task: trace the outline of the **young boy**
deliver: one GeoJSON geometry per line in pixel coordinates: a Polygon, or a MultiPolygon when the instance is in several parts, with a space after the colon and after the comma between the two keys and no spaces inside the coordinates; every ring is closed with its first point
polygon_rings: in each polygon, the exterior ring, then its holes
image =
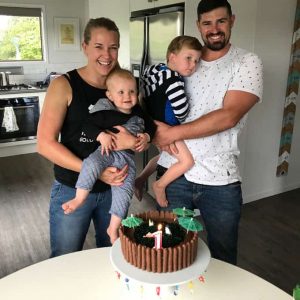
{"type": "Polygon", "coordinates": [[[128,173],[123,185],[111,187],[112,194],[111,219],[107,232],[110,237],[112,245],[118,236],[118,229],[122,219],[126,216],[131,199],[133,195],[136,170],[134,159],[134,152],[131,150],[113,151],[114,147],[113,137],[105,130],[113,131],[113,126],[120,125],[124,126],[128,131],[137,137],[137,141],[135,150],[140,151],[144,151],[156,131],[156,126],[152,120],[146,115],[138,104],[136,81],[132,74],[128,71],[123,69],[117,69],[109,74],[106,81],[107,89],[106,95],[109,99],[100,99],[90,110],[90,115],[87,123],[83,130],[88,138],[99,141],[101,145],[98,149],[83,160],[82,168],[76,184],[76,197],[67,202],[62,205],[65,214],[71,213],[84,203],[91,189],[101,173],[107,166],[114,166],[120,169],[127,165],[129,166],[128,173]],[[142,133],[146,127],[146,133],[142,133]]]}
{"type": "MultiPolygon", "coordinates": [[[[188,100],[185,94],[183,76],[189,76],[194,73],[201,56],[201,51],[202,47],[197,38],[189,36],[178,36],[171,41],[167,51],[167,65],[161,63],[147,67],[143,73],[142,80],[144,91],[144,102],[147,110],[151,117],[156,120],[161,121],[174,126],[185,120],[189,110],[188,100]]],[[[184,141],[176,141],[176,145],[178,153],[172,153],[177,159],[177,163],[173,164],[164,174],[160,179],[153,183],[153,190],[156,197],[156,200],[161,207],[167,207],[168,203],[165,192],[167,185],[190,169],[194,164],[194,160],[184,141]]],[[[135,195],[140,201],[143,193],[143,187],[146,180],[155,170],[159,155],[150,160],[140,175],[136,178],[135,185],[135,195]]]]}

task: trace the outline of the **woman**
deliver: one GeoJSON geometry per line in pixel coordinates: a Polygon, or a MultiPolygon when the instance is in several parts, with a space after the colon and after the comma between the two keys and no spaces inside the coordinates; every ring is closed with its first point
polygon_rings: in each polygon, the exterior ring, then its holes
{"type": "MultiPolygon", "coordinates": [[[[111,205],[111,196],[110,185],[121,185],[127,174],[127,166],[120,170],[112,167],[106,169],[98,180],[84,205],[71,215],[65,215],[61,206],[66,201],[74,197],[76,191],[74,187],[82,164],[82,159],[86,157],[97,148],[97,144],[81,136],[81,128],[88,115],[88,107],[99,99],[105,97],[106,86],[105,82],[108,75],[118,64],[118,53],[120,36],[118,28],[114,22],[106,18],[90,19],[84,31],[83,50],[87,58],[87,65],[57,78],[51,82],[47,92],[38,128],[38,152],[54,163],[54,170],[55,180],[51,190],[50,211],[50,231],[51,257],[81,250],[87,234],[91,220],[93,220],[96,234],[96,247],[110,246],[109,238],[106,232],[110,218],[108,211],[111,205]],[[74,140],[74,135],[80,137],[74,140]]],[[[136,139],[120,126],[120,132],[114,135],[117,150],[134,148],[136,139]]]]}

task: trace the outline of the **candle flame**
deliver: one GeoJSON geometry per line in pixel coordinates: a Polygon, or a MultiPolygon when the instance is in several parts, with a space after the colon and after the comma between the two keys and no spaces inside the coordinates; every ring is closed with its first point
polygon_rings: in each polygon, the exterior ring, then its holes
{"type": "Polygon", "coordinates": [[[168,226],[165,226],[165,234],[170,235],[171,235],[171,232],[168,226]]]}

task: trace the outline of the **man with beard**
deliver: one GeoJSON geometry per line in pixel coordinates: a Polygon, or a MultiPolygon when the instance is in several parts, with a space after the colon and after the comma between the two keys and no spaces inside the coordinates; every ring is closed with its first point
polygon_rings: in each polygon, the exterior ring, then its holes
{"type": "MultiPolygon", "coordinates": [[[[212,257],[234,264],[237,260],[237,251],[238,229],[242,203],[241,180],[238,167],[238,157],[240,152],[238,146],[238,137],[242,128],[244,127],[248,111],[262,98],[262,64],[259,58],[254,54],[236,47],[230,44],[231,30],[234,24],[235,17],[232,13],[230,4],[225,0],[200,0],[197,10],[198,18],[196,23],[204,44],[201,62],[196,72],[186,80],[187,93],[190,103],[190,112],[184,124],[172,127],[159,123],[155,143],[164,150],[170,150],[169,145],[178,140],[185,140],[195,160],[195,166],[178,179],[174,181],[168,186],[166,191],[169,204],[166,210],[170,210],[177,207],[185,207],[191,209],[198,208],[201,213],[207,233],[207,239],[212,257]]],[[[167,152],[163,152],[159,161],[157,173],[158,179],[175,160],[167,152]]]]}

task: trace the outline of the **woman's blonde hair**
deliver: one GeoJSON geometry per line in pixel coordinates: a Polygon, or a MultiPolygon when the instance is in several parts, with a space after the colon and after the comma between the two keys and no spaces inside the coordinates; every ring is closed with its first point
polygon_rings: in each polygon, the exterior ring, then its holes
{"type": "Polygon", "coordinates": [[[120,42],[120,36],[119,29],[115,23],[115,22],[110,19],[103,17],[99,17],[101,18],[90,19],[86,25],[84,32],[84,43],[87,44],[88,44],[91,38],[91,33],[92,29],[97,28],[104,28],[110,31],[116,32],[118,36],[118,45],[120,42]]]}

